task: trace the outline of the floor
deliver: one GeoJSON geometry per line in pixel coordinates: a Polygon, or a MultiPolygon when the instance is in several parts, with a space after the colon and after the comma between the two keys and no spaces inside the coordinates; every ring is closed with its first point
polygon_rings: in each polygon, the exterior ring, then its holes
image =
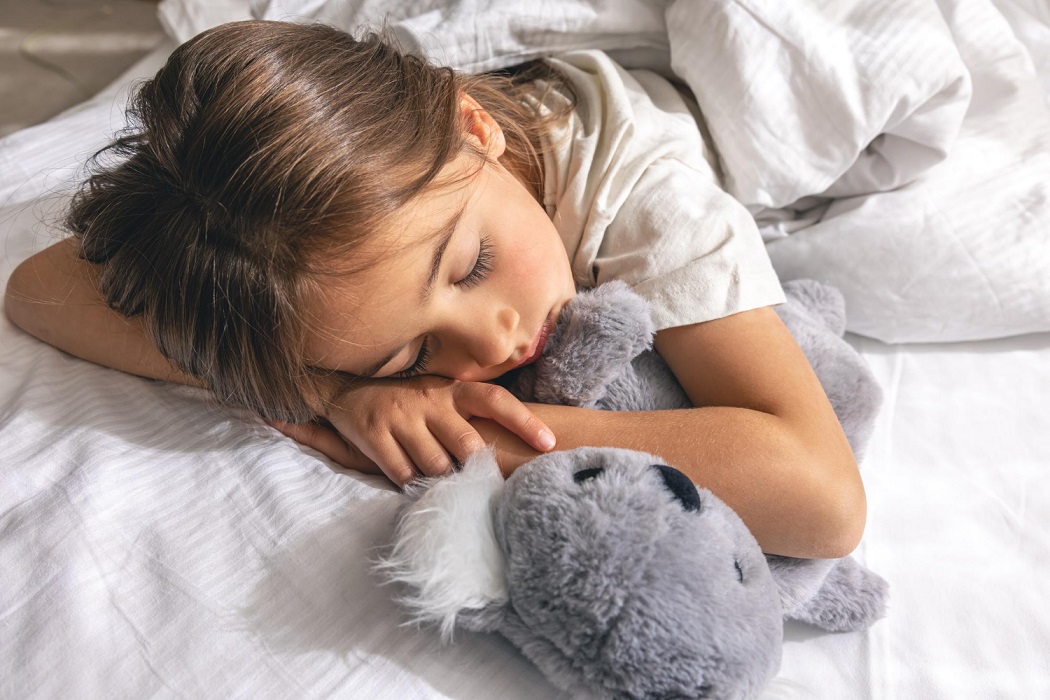
{"type": "Polygon", "coordinates": [[[45,120],[93,95],[158,43],[164,35],[156,16],[156,2],[148,0],[0,0],[0,137],[45,120]]]}

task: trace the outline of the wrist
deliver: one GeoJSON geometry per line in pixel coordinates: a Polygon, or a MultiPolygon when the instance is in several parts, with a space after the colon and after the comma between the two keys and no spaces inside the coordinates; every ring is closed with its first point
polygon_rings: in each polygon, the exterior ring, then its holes
{"type": "Polygon", "coordinates": [[[541,454],[516,435],[495,421],[486,418],[474,417],[468,421],[479,434],[487,445],[493,446],[498,464],[504,477],[508,477],[519,467],[541,454]]]}
{"type": "MultiPolygon", "coordinates": [[[[614,412],[553,404],[525,403],[527,407],[554,432],[557,442],[552,451],[567,450],[582,446],[598,446],[607,444],[605,421],[614,412]]],[[[495,421],[476,417],[469,421],[487,444],[494,446],[498,463],[505,477],[530,460],[543,454],[495,421]]]]}

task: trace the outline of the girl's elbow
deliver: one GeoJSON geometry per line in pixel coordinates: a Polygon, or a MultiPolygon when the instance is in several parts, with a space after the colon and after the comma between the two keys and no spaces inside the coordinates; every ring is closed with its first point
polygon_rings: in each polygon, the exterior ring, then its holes
{"type": "Polygon", "coordinates": [[[819,558],[839,558],[847,556],[856,549],[862,538],[866,523],[866,497],[861,479],[854,469],[854,474],[837,480],[837,484],[826,489],[826,504],[824,546],[819,558]]]}
{"type": "Polygon", "coordinates": [[[801,463],[807,464],[805,484],[798,493],[807,507],[798,514],[802,517],[800,523],[804,528],[803,543],[799,549],[801,557],[828,559],[845,557],[855,550],[862,538],[866,521],[866,497],[853,452],[847,449],[815,453],[811,450],[804,450],[801,463]]]}

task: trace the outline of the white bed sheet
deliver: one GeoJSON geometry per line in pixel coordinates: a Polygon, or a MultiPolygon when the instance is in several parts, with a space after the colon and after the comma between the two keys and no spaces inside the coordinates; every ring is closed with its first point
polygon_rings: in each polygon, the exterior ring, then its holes
{"type": "MultiPolygon", "coordinates": [[[[368,552],[388,536],[398,495],[380,479],[334,471],[321,456],[286,439],[249,416],[216,411],[195,390],[138,379],[72,358],[27,336],[0,318],[0,697],[171,697],[533,698],[558,696],[520,655],[498,636],[463,634],[452,648],[440,648],[435,634],[398,627],[398,611],[367,569],[368,552]]],[[[790,624],[781,673],[765,695],[770,698],[1030,698],[1050,696],[1050,618],[1045,605],[1050,550],[1050,445],[1044,437],[1050,408],[1050,333],[971,343],[891,346],[852,336],[886,390],[886,403],[863,468],[869,499],[868,529],[857,556],[891,582],[890,614],[867,632],[832,636],[790,624]]],[[[58,234],[41,221],[59,210],[68,173],[41,179],[52,164],[68,165],[106,139],[114,103],[111,95],[0,144],[0,162],[25,161],[24,169],[1,171],[0,286],[20,260],[51,243],[58,234]]]]}

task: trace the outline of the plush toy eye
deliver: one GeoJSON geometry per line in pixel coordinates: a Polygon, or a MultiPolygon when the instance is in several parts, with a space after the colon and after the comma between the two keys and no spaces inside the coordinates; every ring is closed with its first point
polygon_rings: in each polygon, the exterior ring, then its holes
{"type": "Polygon", "coordinates": [[[580,483],[594,478],[604,472],[604,468],[590,468],[574,473],[573,478],[575,483],[580,483]]]}
{"type": "Polygon", "coordinates": [[[739,561],[735,560],[734,564],[737,574],[738,581],[742,583],[743,581],[743,572],[741,567],[739,561]]]}

